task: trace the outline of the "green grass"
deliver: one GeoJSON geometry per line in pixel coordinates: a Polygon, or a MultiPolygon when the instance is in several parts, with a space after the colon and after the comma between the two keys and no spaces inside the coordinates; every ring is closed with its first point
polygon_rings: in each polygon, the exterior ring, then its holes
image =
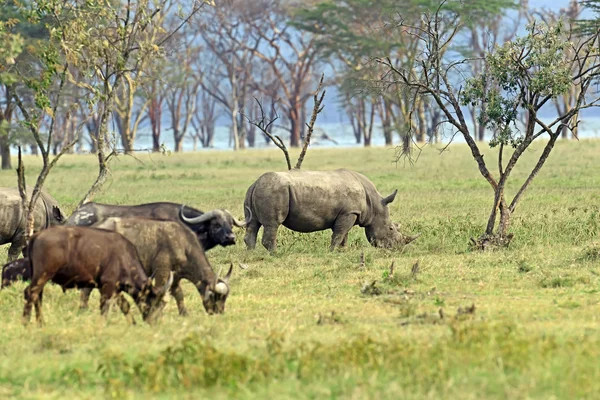
{"type": "MultiPolygon", "coordinates": [[[[0,291],[0,398],[226,398],[412,398],[500,399],[595,398],[600,391],[600,318],[598,313],[600,274],[600,141],[560,143],[518,208],[510,230],[516,235],[509,249],[486,253],[470,252],[468,241],[482,232],[492,203],[492,192],[478,171],[465,146],[455,145],[441,156],[435,147],[426,148],[415,167],[392,163],[393,149],[310,149],[304,169],[351,168],[369,176],[384,196],[399,188],[399,192],[390,212],[406,233],[423,233],[418,240],[400,252],[369,247],[363,231],[356,226],[350,233],[349,248],[329,253],[330,232],[302,234],[280,229],[278,254],[271,255],[261,247],[249,253],[243,246],[243,231],[237,231],[237,246],[211,250],[208,257],[216,271],[231,261],[236,265],[225,315],[207,317],[199,297],[190,284],[183,285],[190,317],[180,318],[171,299],[159,324],[129,326],[115,307],[107,322],[99,316],[97,292],[93,294],[88,312],[78,313],[78,292],[47,286],[44,298],[45,327],[21,326],[24,283],[0,291]],[[411,267],[419,261],[418,273],[411,274],[411,267]],[[394,274],[388,274],[392,260],[396,262],[394,274]],[[247,270],[238,269],[238,263],[248,264],[247,270]],[[365,267],[358,261],[364,250],[365,267]],[[475,304],[474,313],[464,310],[475,304]]],[[[227,208],[241,218],[245,190],[261,173],[284,168],[283,156],[276,150],[238,152],[204,152],[196,154],[138,155],[143,164],[124,156],[113,164],[113,174],[97,201],[126,204],[163,200],[181,202],[204,209],[227,208]]],[[[96,176],[93,156],[66,156],[48,179],[47,188],[69,214],[96,176]]],[[[533,152],[519,163],[512,180],[522,181],[535,161],[533,152]]],[[[39,160],[26,156],[28,183],[32,185],[39,160]]],[[[15,186],[16,178],[14,171],[1,171],[0,186],[15,186]]],[[[507,191],[514,194],[519,186],[510,184],[507,191]]],[[[490,163],[494,153],[485,154],[490,163]]]]}

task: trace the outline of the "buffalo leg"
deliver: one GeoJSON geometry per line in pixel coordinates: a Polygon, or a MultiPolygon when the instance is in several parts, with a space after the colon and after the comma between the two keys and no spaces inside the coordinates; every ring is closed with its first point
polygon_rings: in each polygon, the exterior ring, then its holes
{"type": "Polygon", "coordinates": [[[268,251],[272,252],[276,251],[277,244],[276,242],[278,226],[264,226],[264,230],[262,240],[262,244],[268,251]]]}
{"type": "Polygon", "coordinates": [[[34,305],[36,313],[36,320],[38,324],[39,327],[43,326],[42,306],[43,296],[43,286],[39,291],[39,293],[33,295],[34,305]]]}
{"type": "Polygon", "coordinates": [[[30,322],[33,303],[33,301],[31,293],[32,285],[30,285],[25,288],[24,292],[25,304],[22,319],[23,324],[27,324],[30,322]]]}
{"type": "Polygon", "coordinates": [[[80,310],[84,310],[88,309],[88,304],[90,295],[93,289],[94,288],[84,288],[80,290],[80,304],[79,308],[80,310]]]}
{"type": "Polygon", "coordinates": [[[340,215],[335,221],[332,229],[333,231],[331,242],[330,250],[334,250],[338,246],[339,246],[347,240],[347,236],[349,231],[354,225],[356,221],[357,215],[353,214],[340,215]]]}
{"type": "Polygon", "coordinates": [[[131,308],[129,303],[125,297],[124,298],[123,294],[119,294],[117,297],[116,301],[120,309],[129,323],[133,325],[135,325],[135,320],[131,314],[129,313],[131,308]]]}
{"type": "Polygon", "coordinates": [[[108,318],[108,313],[112,304],[113,299],[115,291],[114,285],[104,285],[101,289],[101,297],[100,304],[101,314],[108,318]]]}
{"type": "Polygon", "coordinates": [[[179,313],[180,316],[187,316],[187,311],[184,302],[184,296],[180,284],[179,280],[178,282],[174,282],[170,289],[170,291],[171,295],[175,298],[179,313]]]}
{"type": "Polygon", "coordinates": [[[258,232],[260,228],[261,224],[256,220],[252,220],[246,227],[246,232],[244,237],[244,241],[247,247],[247,250],[251,250],[255,249],[257,238],[258,232]]]}

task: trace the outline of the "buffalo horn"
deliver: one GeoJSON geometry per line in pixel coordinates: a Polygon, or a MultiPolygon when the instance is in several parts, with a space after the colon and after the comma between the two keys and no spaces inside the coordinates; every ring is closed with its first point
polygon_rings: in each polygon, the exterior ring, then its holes
{"type": "Polygon", "coordinates": [[[183,212],[185,205],[182,205],[180,212],[180,216],[183,221],[189,224],[196,224],[208,221],[213,218],[216,217],[220,210],[213,210],[205,213],[197,217],[193,218],[186,218],[183,212]]]}
{"type": "Polygon", "coordinates": [[[249,216],[246,220],[242,222],[236,219],[229,210],[222,210],[230,217],[232,221],[234,226],[242,228],[246,226],[251,220],[252,218],[252,214],[251,210],[247,205],[246,208],[249,212],[249,216]]]}

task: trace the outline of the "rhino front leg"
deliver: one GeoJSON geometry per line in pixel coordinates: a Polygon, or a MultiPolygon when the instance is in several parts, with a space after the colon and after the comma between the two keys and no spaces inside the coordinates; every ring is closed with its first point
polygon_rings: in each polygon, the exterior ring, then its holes
{"type": "Polygon", "coordinates": [[[277,244],[276,242],[278,226],[266,226],[265,224],[264,229],[262,240],[262,244],[268,251],[272,252],[276,251],[277,244]]]}
{"type": "Polygon", "coordinates": [[[338,246],[342,245],[345,246],[349,230],[353,227],[356,221],[357,217],[355,214],[347,214],[345,215],[340,215],[336,220],[332,229],[333,231],[330,249],[332,251],[338,246]]]}

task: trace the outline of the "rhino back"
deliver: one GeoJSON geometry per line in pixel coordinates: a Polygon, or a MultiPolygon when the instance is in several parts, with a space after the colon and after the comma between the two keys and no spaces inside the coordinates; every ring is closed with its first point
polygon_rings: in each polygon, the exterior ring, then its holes
{"type": "Polygon", "coordinates": [[[285,172],[271,173],[266,180],[261,180],[266,174],[260,177],[254,192],[254,206],[258,203],[265,213],[273,209],[278,222],[291,229],[302,232],[312,232],[331,228],[339,214],[352,213],[357,214],[359,225],[368,213],[368,207],[365,190],[362,184],[351,171],[346,170],[326,171],[311,171],[293,170],[285,172]],[[285,214],[280,209],[285,210],[285,214]]]}
{"type": "MultiPolygon", "coordinates": [[[[14,188],[0,188],[0,244],[10,243],[13,238],[24,233],[25,225],[24,213],[21,204],[21,198],[18,189],[14,188]]],[[[46,208],[41,197],[36,204],[34,211],[34,231],[38,231],[46,226],[46,208]]],[[[31,195],[31,190],[28,194],[31,195]]]]}

